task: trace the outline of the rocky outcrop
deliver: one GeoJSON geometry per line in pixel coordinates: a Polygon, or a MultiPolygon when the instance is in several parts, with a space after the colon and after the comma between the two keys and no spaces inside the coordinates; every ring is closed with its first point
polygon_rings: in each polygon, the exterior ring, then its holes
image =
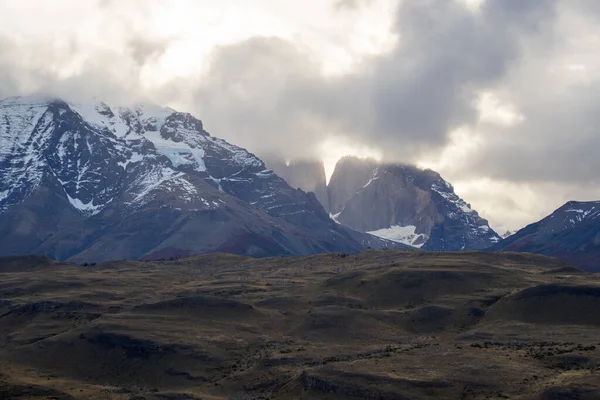
{"type": "Polygon", "coordinates": [[[345,157],[338,163],[330,181],[328,189],[330,209],[336,221],[353,229],[374,234],[404,243],[430,250],[451,250],[484,249],[499,241],[499,236],[492,230],[484,219],[455,193],[453,187],[434,171],[420,169],[414,166],[394,164],[380,164],[372,160],[363,160],[352,157],[345,157]]]}
{"type": "Polygon", "coordinates": [[[349,201],[373,178],[373,174],[378,165],[376,161],[368,159],[361,159],[354,157],[342,157],[337,163],[328,185],[328,193],[330,213],[335,215],[343,211],[349,201]]]}

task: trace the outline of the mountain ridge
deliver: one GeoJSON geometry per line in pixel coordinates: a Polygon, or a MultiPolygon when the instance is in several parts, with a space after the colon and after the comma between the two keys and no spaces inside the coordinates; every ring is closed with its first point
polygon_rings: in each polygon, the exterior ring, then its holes
{"type": "MultiPolygon", "coordinates": [[[[498,242],[500,238],[483,218],[455,193],[452,185],[441,177],[437,172],[407,164],[379,162],[373,159],[363,159],[352,156],[345,156],[338,161],[327,186],[327,208],[334,220],[355,230],[427,250],[482,250],[498,242]]],[[[289,175],[293,176],[296,183],[307,182],[312,186],[319,182],[318,176],[301,174],[307,170],[295,170],[293,161],[284,167],[289,175]]],[[[273,167],[276,172],[283,167],[279,164],[273,167]]],[[[318,165],[315,161],[313,169],[318,165]]]]}
{"type": "Polygon", "coordinates": [[[537,222],[528,225],[489,249],[495,251],[521,251],[554,256],[565,259],[586,270],[600,272],[600,265],[597,260],[600,256],[600,201],[569,201],[546,217],[537,222]]]}
{"type": "Polygon", "coordinates": [[[332,221],[314,196],[290,187],[284,180],[266,168],[263,162],[253,154],[206,132],[201,121],[189,114],[151,105],[139,105],[132,108],[110,106],[102,102],[94,104],[69,103],[60,99],[14,97],[0,101],[0,231],[5,236],[0,245],[0,254],[41,253],[61,260],[79,257],[91,261],[119,258],[180,256],[225,249],[229,251],[258,256],[336,251],[355,252],[367,247],[395,247],[393,243],[341,227],[332,221]]]}

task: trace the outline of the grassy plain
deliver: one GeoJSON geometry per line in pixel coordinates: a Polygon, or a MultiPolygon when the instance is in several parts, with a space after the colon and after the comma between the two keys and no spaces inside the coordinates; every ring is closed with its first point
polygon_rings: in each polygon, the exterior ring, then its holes
{"type": "Polygon", "coordinates": [[[325,399],[569,399],[600,399],[600,275],[585,273],[563,261],[530,254],[461,252],[453,253],[370,251],[355,255],[337,254],[260,259],[218,254],[161,262],[116,261],[90,266],[63,264],[35,256],[0,259],[0,399],[325,399]]]}

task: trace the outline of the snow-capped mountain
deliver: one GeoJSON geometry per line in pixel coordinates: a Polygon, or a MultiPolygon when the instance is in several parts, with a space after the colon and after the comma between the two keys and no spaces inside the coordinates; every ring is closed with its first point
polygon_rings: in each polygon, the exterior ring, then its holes
{"type": "Polygon", "coordinates": [[[373,160],[365,160],[352,157],[345,157],[339,161],[328,185],[330,211],[337,222],[356,230],[369,233],[377,236],[429,250],[453,250],[484,249],[499,241],[500,237],[492,230],[484,219],[454,192],[454,188],[436,172],[406,165],[381,164],[373,160]]]}
{"type": "Polygon", "coordinates": [[[208,134],[200,121],[189,114],[152,105],[140,105],[129,108],[112,106],[102,102],[81,104],[40,97],[15,97],[0,102],[0,254],[41,253],[58,259],[99,260],[118,258],[166,257],[213,251],[225,251],[252,255],[305,254],[323,251],[356,251],[366,247],[390,246],[387,242],[343,228],[331,221],[314,196],[292,188],[281,178],[266,168],[260,159],[243,149],[208,134]]]}
{"type": "Polygon", "coordinates": [[[568,260],[580,267],[587,270],[600,272],[600,221],[600,201],[582,202],[570,201],[545,218],[524,228],[493,246],[491,250],[530,252],[554,256],[568,260]]]}

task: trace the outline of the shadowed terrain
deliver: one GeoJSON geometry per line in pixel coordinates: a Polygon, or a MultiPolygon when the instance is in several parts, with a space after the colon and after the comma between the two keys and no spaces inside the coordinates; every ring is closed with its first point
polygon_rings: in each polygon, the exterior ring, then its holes
{"type": "Polygon", "coordinates": [[[0,399],[315,399],[599,399],[600,393],[600,275],[583,272],[564,261],[525,253],[440,253],[409,251],[370,251],[355,255],[336,253],[302,257],[254,258],[217,254],[160,262],[117,261],[91,265],[62,264],[37,256],[0,258],[0,399]]]}

